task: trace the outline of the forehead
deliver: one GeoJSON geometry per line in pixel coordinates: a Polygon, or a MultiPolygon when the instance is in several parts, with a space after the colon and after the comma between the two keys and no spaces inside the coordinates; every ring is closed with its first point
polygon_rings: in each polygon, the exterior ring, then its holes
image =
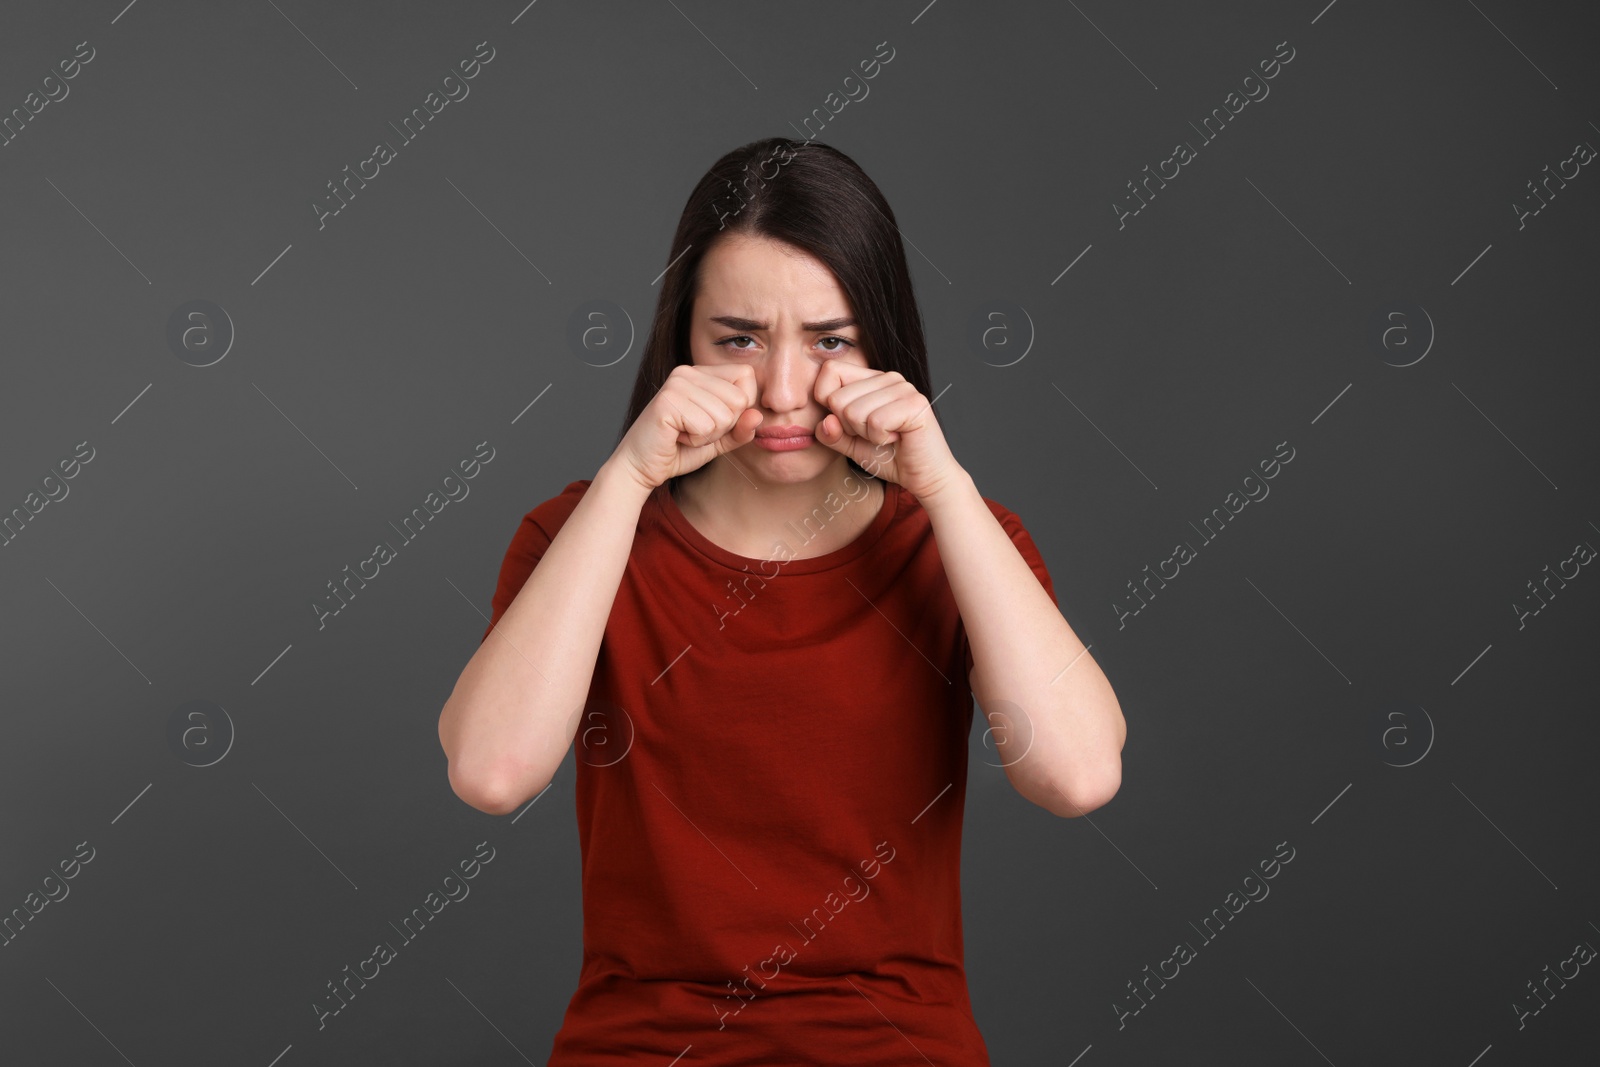
{"type": "Polygon", "coordinates": [[[847,296],[828,266],[800,248],[766,238],[733,233],[719,240],[701,261],[695,315],[702,318],[717,314],[734,315],[767,321],[787,319],[812,321],[847,315],[851,310],[847,296]]]}

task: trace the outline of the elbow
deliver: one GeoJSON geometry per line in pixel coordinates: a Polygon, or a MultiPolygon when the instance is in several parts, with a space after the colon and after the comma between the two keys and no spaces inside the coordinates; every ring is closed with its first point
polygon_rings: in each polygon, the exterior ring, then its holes
{"type": "Polygon", "coordinates": [[[451,787],[456,796],[470,807],[487,814],[498,816],[509,814],[520,806],[523,800],[520,790],[508,788],[501,782],[487,776],[470,776],[463,773],[455,762],[451,760],[447,769],[447,776],[451,787]]]}
{"type": "Polygon", "coordinates": [[[1051,790],[1053,804],[1044,805],[1053,814],[1063,818],[1079,817],[1104,806],[1112,800],[1120,788],[1121,774],[1120,759],[1116,759],[1108,770],[1096,776],[1069,783],[1056,783],[1051,790]]]}
{"type": "Polygon", "coordinates": [[[486,814],[501,815],[513,809],[516,801],[496,775],[489,773],[480,760],[470,760],[465,756],[459,738],[459,715],[453,715],[449,701],[441,713],[438,731],[440,744],[446,758],[446,776],[452,792],[467,805],[486,814]]]}

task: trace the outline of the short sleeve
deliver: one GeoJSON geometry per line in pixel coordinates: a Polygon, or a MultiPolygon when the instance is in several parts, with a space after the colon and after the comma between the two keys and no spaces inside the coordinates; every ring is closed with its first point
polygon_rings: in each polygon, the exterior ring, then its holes
{"type": "MultiPolygon", "coordinates": [[[[1015,547],[1054,602],[1056,597],[1051,577],[1040,552],[1018,516],[1001,505],[985,499],[1015,547]]],[[[970,675],[974,660],[964,623],[960,627],[960,645],[963,658],[964,677],[970,675]]]]}
{"type": "Polygon", "coordinates": [[[491,606],[491,619],[480,640],[480,645],[485,641],[522,588],[588,486],[591,480],[570,483],[560,496],[545,501],[523,516],[503,558],[491,606]]]}

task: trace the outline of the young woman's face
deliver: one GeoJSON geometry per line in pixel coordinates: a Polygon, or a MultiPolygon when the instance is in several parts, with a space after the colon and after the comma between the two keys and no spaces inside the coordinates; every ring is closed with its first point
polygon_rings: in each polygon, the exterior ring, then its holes
{"type": "Polygon", "coordinates": [[[807,480],[821,475],[841,454],[814,439],[818,424],[830,413],[812,394],[823,361],[837,359],[865,367],[869,365],[848,299],[830,270],[820,261],[798,248],[765,238],[730,233],[704,256],[689,334],[694,365],[747,364],[754,369],[758,408],[763,416],[756,439],[738,450],[739,460],[783,481],[807,480]],[[796,426],[807,436],[791,439],[787,447],[770,447],[783,438],[768,436],[796,426]]]}

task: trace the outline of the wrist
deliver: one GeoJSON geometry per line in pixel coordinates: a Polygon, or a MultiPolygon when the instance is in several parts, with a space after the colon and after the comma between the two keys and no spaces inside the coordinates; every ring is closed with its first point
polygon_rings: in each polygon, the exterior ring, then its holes
{"type": "Polygon", "coordinates": [[[641,507],[653,492],[655,487],[647,484],[631,463],[614,454],[603,463],[592,480],[591,487],[607,492],[613,491],[626,497],[630,503],[641,507]]]}
{"type": "Polygon", "coordinates": [[[952,464],[951,470],[941,478],[937,487],[925,493],[917,494],[917,500],[935,522],[940,514],[963,506],[975,500],[982,501],[971,474],[958,464],[952,464]]]}

